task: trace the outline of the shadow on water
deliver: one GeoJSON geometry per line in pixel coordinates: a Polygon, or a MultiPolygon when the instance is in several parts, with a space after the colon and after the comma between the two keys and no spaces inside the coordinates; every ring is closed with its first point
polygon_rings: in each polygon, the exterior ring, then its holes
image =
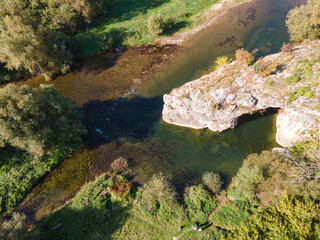
{"type": "Polygon", "coordinates": [[[119,138],[123,137],[143,140],[150,136],[152,127],[161,119],[161,112],[163,104],[162,97],[147,98],[136,96],[126,98],[122,98],[112,101],[101,101],[97,100],[91,101],[83,105],[81,109],[84,114],[84,123],[88,130],[88,141],[93,149],[101,145],[118,139],[119,138]]]}

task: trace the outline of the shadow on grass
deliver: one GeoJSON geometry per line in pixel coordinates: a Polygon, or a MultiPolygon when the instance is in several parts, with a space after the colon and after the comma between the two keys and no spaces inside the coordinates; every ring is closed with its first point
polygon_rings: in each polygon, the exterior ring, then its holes
{"type": "MultiPolygon", "coordinates": [[[[80,37],[73,37],[68,39],[67,42],[67,48],[72,52],[74,56],[89,56],[98,52],[102,52],[101,45],[103,42],[101,43],[99,39],[100,34],[96,33],[97,32],[104,32],[104,26],[99,31],[97,28],[97,31],[91,32],[85,35],[81,35],[80,37]]],[[[109,48],[114,48],[120,46],[122,46],[124,41],[130,33],[125,29],[124,28],[120,28],[114,29],[114,28],[107,31],[105,33],[111,38],[112,42],[112,43],[109,48]]]]}
{"type": "Polygon", "coordinates": [[[115,6],[112,6],[112,8],[111,12],[109,16],[114,20],[119,21],[119,22],[129,20],[136,16],[140,14],[146,14],[150,9],[158,7],[167,2],[169,2],[169,0],[158,0],[154,1],[146,0],[118,0],[115,6]]]}
{"type": "Polygon", "coordinates": [[[39,236],[34,239],[59,240],[105,239],[112,239],[112,234],[123,226],[129,216],[128,210],[129,212],[130,207],[121,205],[120,203],[108,200],[107,207],[98,207],[91,204],[87,206],[83,206],[78,209],[72,208],[68,206],[65,207],[48,216],[48,218],[38,225],[37,229],[38,233],[34,232],[31,233],[39,236]]]}

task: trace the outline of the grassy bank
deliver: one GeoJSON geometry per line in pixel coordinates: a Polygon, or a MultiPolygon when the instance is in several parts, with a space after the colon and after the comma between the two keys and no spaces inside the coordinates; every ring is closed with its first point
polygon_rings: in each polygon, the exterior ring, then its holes
{"type": "Polygon", "coordinates": [[[49,154],[47,154],[39,159],[23,151],[18,150],[11,147],[7,147],[1,152],[0,175],[0,213],[8,213],[14,210],[18,205],[27,195],[31,190],[50,170],[54,168],[65,159],[70,156],[74,149],[78,148],[78,143],[73,146],[57,146],[57,148],[49,154]]]}
{"type": "MultiPolygon", "coordinates": [[[[205,180],[206,185],[186,187],[183,201],[172,200],[175,191],[161,174],[153,177],[145,186],[139,189],[134,188],[126,176],[114,173],[110,175],[102,175],[92,182],[85,185],[71,201],[58,210],[51,214],[42,222],[27,234],[32,239],[60,240],[103,239],[319,239],[320,235],[319,210],[319,190],[310,186],[318,185],[318,180],[305,180],[302,184],[294,182],[294,177],[286,174],[294,170],[298,174],[304,174],[281,155],[275,154],[270,151],[266,151],[259,155],[253,154],[248,157],[234,178],[227,191],[215,194],[209,183],[218,182],[205,180]],[[193,230],[194,221],[198,221],[202,231],[193,230]]],[[[299,157],[302,152],[311,154],[309,147],[309,142],[299,142],[291,151],[292,156],[298,161],[305,161],[299,157]]],[[[317,158],[311,161],[318,162],[317,158]]]]}
{"type": "Polygon", "coordinates": [[[178,203],[174,203],[174,208],[168,203],[165,208],[160,207],[158,214],[152,213],[146,210],[141,202],[141,192],[129,187],[127,179],[120,175],[106,176],[108,175],[102,175],[92,182],[84,186],[78,193],[74,199],[57,211],[53,213],[33,231],[31,231],[31,235],[37,233],[39,238],[48,240],[61,239],[76,240],[86,239],[171,239],[180,235],[187,237],[182,239],[211,239],[213,235],[211,231],[206,230],[199,232],[192,229],[193,222],[187,217],[187,213],[178,203]],[[126,186],[124,190],[113,188],[114,184],[119,185],[126,186]],[[184,226],[182,230],[178,230],[180,226],[184,226]]]}
{"type": "Polygon", "coordinates": [[[200,0],[196,1],[192,0],[160,0],[151,2],[146,0],[142,1],[130,0],[132,1],[121,1],[113,7],[112,11],[108,17],[99,21],[94,25],[79,33],[73,37],[72,42],[75,54],[83,56],[90,55],[100,51],[104,44],[110,45],[110,39],[113,46],[140,44],[153,41],[156,37],[149,32],[148,27],[148,20],[152,14],[160,14],[165,24],[162,35],[165,35],[191,28],[201,23],[204,19],[204,12],[221,0],[200,0]],[[107,33],[107,39],[102,35],[107,33]]]}

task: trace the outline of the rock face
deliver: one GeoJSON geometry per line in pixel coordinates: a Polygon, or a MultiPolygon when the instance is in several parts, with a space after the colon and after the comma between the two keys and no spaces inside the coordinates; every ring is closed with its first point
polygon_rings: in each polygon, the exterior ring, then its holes
{"type": "Polygon", "coordinates": [[[307,133],[307,130],[312,130],[319,129],[320,125],[320,118],[312,115],[300,113],[289,109],[284,109],[278,113],[277,118],[277,130],[276,139],[279,144],[286,147],[291,146],[300,138],[302,134],[307,133]]]}
{"type": "Polygon", "coordinates": [[[268,61],[277,62],[282,68],[275,73],[264,78],[254,73],[253,67],[248,67],[234,62],[218,70],[173,90],[170,94],[164,95],[164,106],[162,115],[164,120],[169,123],[198,129],[205,128],[220,132],[229,128],[233,128],[237,125],[237,121],[240,116],[269,108],[276,108],[283,109],[279,114],[277,118],[277,140],[280,145],[285,146],[289,146],[299,139],[300,134],[309,129],[320,129],[320,91],[318,85],[320,81],[320,41],[317,41],[304,45],[296,47],[289,53],[279,53],[265,57],[264,61],[268,61]],[[293,83],[285,79],[293,75],[292,71],[301,79],[293,83]],[[306,70],[306,62],[308,62],[308,69],[306,70]]]}

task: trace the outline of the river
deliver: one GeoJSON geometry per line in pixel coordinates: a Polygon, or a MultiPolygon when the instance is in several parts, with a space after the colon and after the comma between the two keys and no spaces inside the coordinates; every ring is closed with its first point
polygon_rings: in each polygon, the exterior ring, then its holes
{"type": "MultiPolygon", "coordinates": [[[[235,128],[219,134],[206,130],[196,130],[170,125],[161,120],[162,98],[163,94],[170,92],[172,89],[212,71],[215,59],[222,55],[233,57],[236,49],[243,43],[247,50],[259,49],[258,55],[262,56],[279,51],[283,42],[288,40],[285,25],[285,17],[288,10],[306,1],[304,0],[255,0],[230,9],[207,28],[191,38],[180,47],[173,46],[157,47],[153,46],[131,47],[123,47],[111,53],[104,53],[78,60],[72,72],[51,82],[65,95],[73,99],[84,115],[83,121],[89,132],[84,144],[73,155],[54,170],[39,183],[20,206],[19,211],[27,214],[30,223],[38,222],[50,212],[60,206],[75,195],[81,186],[103,172],[110,170],[110,165],[117,157],[126,157],[130,162],[133,178],[137,185],[145,183],[154,173],[161,171],[171,176],[174,184],[181,194],[185,185],[199,182],[204,171],[212,171],[220,173],[226,186],[242,164],[243,159],[251,153],[257,153],[277,146],[275,139],[275,114],[257,115],[249,117],[235,128]]],[[[37,77],[19,83],[37,87],[40,83],[46,83],[43,78],[37,77]]]]}

